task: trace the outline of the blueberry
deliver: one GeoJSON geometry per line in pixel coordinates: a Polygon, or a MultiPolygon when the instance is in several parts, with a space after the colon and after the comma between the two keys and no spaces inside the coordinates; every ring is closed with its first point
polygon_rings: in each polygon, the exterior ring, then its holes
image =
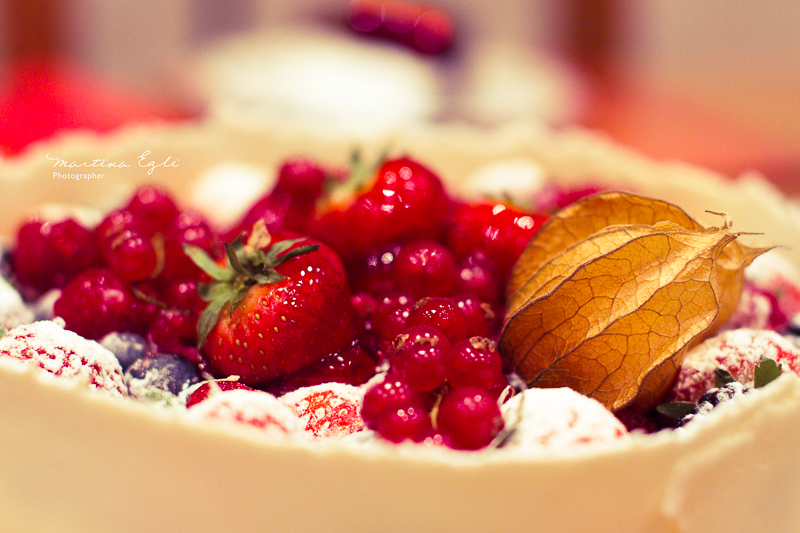
{"type": "Polygon", "coordinates": [[[127,368],[138,359],[152,355],[152,351],[146,340],[142,337],[133,333],[121,333],[113,332],[108,334],[100,341],[101,345],[113,353],[117,358],[123,369],[127,368]]]}
{"type": "Polygon", "coordinates": [[[131,395],[144,400],[149,394],[164,391],[177,395],[191,385],[200,381],[199,376],[193,364],[187,360],[172,354],[158,354],[151,357],[143,357],[135,360],[124,373],[131,395]]]}
{"type": "Polygon", "coordinates": [[[709,390],[703,394],[694,408],[691,412],[683,417],[677,422],[676,427],[681,427],[685,425],[696,417],[707,414],[720,405],[731,401],[745,394],[749,394],[752,389],[748,387],[744,387],[741,383],[735,381],[727,383],[720,387],[716,387],[709,390]]]}

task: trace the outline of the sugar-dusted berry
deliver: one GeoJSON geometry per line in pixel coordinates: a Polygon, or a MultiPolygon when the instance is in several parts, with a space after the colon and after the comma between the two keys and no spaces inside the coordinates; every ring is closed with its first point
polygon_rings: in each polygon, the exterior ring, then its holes
{"type": "Polygon", "coordinates": [[[774,360],[781,365],[783,372],[792,372],[800,376],[800,349],[782,335],[770,330],[740,329],[724,332],[705,341],[688,352],[679,370],[675,383],[665,399],[667,402],[682,401],[696,403],[705,392],[714,387],[717,368],[725,369],[733,378],[748,387],[753,387],[755,369],[762,357],[774,360]]]}
{"type": "Polygon", "coordinates": [[[278,398],[290,408],[304,422],[306,431],[310,432],[316,439],[325,439],[341,437],[363,430],[365,426],[360,414],[363,393],[360,388],[350,385],[339,383],[325,383],[307,387],[302,387],[278,398]]]}
{"type": "Polygon", "coordinates": [[[545,451],[568,452],[587,445],[608,444],[626,436],[628,432],[625,426],[614,414],[597,401],[568,388],[557,388],[541,389],[533,388],[526,390],[507,401],[501,408],[506,424],[514,429],[505,442],[505,446],[525,452],[539,453],[545,451]]]}
{"type": "Polygon", "coordinates": [[[190,361],[172,354],[163,353],[147,357],[140,358],[133,362],[125,371],[125,378],[131,396],[141,399],[146,399],[150,395],[157,395],[164,391],[176,396],[180,394],[189,387],[200,380],[194,365],[190,361]]]}
{"type": "Polygon", "coordinates": [[[134,333],[126,332],[112,332],[105,336],[100,340],[100,344],[114,354],[119,362],[124,370],[139,359],[154,355],[156,349],[141,336],[134,333]]]}
{"type": "Polygon", "coordinates": [[[195,405],[186,411],[188,418],[192,420],[226,425],[255,430],[256,434],[269,437],[290,437],[306,441],[307,437],[304,423],[289,407],[272,395],[263,391],[238,389],[218,392],[210,395],[206,400],[195,405]]]}
{"type": "Polygon", "coordinates": [[[55,321],[39,321],[31,324],[21,325],[9,331],[0,341],[0,357],[7,357],[33,364],[47,372],[61,378],[76,380],[87,383],[90,387],[118,397],[127,396],[128,390],[124,380],[121,366],[114,355],[95,341],[88,340],[71,331],[65,329],[55,321]]]}

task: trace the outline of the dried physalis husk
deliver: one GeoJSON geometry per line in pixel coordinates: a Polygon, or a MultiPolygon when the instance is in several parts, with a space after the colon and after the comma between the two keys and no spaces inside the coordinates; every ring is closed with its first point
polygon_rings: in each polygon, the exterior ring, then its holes
{"type": "Polygon", "coordinates": [[[688,346],[729,316],[736,307],[743,283],[743,268],[766,249],[751,249],[738,243],[727,219],[721,227],[704,228],[676,206],[665,202],[621,192],[607,192],[591,196],[555,214],[536,234],[515,266],[509,285],[508,310],[498,348],[529,386],[544,387],[567,386],[596,399],[613,411],[628,406],[642,411],[655,405],[671,383],[688,346]]]}

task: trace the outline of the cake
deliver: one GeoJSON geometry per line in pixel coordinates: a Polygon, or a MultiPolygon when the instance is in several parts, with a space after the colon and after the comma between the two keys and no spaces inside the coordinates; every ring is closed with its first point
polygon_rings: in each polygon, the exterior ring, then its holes
{"type": "MultiPolygon", "coordinates": [[[[208,398],[178,414],[163,397],[145,401],[109,397],[76,380],[58,379],[32,365],[0,358],[0,424],[5,430],[0,447],[0,526],[7,531],[139,531],[147,529],[333,532],[391,530],[483,532],[503,528],[565,532],[582,531],[613,532],[794,531],[800,526],[794,504],[800,493],[800,378],[790,372],[681,428],[648,434],[642,428],[630,431],[599,402],[566,388],[532,389],[504,402],[505,427],[495,429],[503,443],[471,452],[433,443],[391,442],[368,430],[356,430],[324,439],[290,438],[312,420],[307,407],[321,385],[305,382],[294,390],[310,394],[285,409],[264,392],[222,386],[208,398]],[[258,425],[282,427],[266,436],[253,430],[258,425]],[[245,413],[251,395],[258,395],[259,410],[245,413]],[[574,423],[552,414],[562,407],[574,423]],[[556,438],[575,428],[574,441],[556,438]],[[527,425],[538,408],[543,421],[527,425]],[[514,415],[527,421],[514,428],[514,415]]],[[[754,248],[794,242],[800,226],[800,211],[755,175],[733,181],[684,164],[650,161],[585,131],[553,132],[529,123],[489,132],[459,127],[426,128],[358,144],[368,159],[391,145],[434,167],[450,191],[475,182],[471,177],[511,165],[519,172],[520,191],[545,177],[575,191],[585,184],[602,184],[673,202],[698,220],[719,221],[705,211],[725,212],[737,231],[757,234],[739,236],[754,248]]],[[[225,164],[247,165],[243,180],[261,174],[266,189],[287,157],[300,154],[333,164],[344,164],[355,145],[352,138],[310,138],[306,132],[267,132],[253,125],[208,123],[196,126],[133,129],[110,137],[75,135],[32,149],[21,161],[6,161],[0,166],[4,188],[2,234],[10,238],[30,208],[63,200],[108,211],[127,201],[138,186],[155,181],[173,190],[187,191],[187,203],[213,214],[213,196],[192,194],[192,185],[225,164]]],[[[773,255],[800,266],[800,251],[789,247],[768,251],[755,264],[767,265],[749,280],[757,286],[773,255]]],[[[225,177],[233,187],[239,176],[234,171],[225,177]]],[[[340,402],[353,390],[339,387],[340,402]]],[[[366,386],[380,387],[380,375],[366,386]]],[[[245,200],[229,209],[247,209],[245,200]]],[[[476,398],[464,393],[459,402],[476,398]]],[[[99,343],[91,349],[105,354],[99,343]]]]}

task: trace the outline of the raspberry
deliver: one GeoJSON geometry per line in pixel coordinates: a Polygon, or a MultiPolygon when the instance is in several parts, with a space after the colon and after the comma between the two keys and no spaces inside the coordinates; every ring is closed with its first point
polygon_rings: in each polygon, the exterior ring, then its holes
{"type": "Polygon", "coordinates": [[[99,264],[99,252],[92,232],[71,218],[60,222],[49,222],[37,220],[26,222],[18,230],[16,247],[12,255],[12,262],[15,273],[21,285],[32,288],[40,294],[52,288],[61,287],[85,269],[99,264]]]}
{"type": "Polygon", "coordinates": [[[141,225],[139,219],[135,217],[132,212],[123,209],[111,212],[104,217],[94,230],[94,235],[97,245],[101,251],[110,247],[111,244],[115,238],[125,231],[132,231],[141,232],[141,225]]]}
{"type": "Polygon", "coordinates": [[[109,333],[127,331],[133,316],[135,298],[129,285],[107,269],[92,268],[79,275],[63,288],[60,298],[55,302],[54,309],[55,314],[64,320],[67,328],[87,338],[94,339],[101,339],[109,333]]]}
{"type": "Polygon", "coordinates": [[[118,397],[129,395],[123,378],[122,369],[114,355],[96,342],[81,337],[73,332],[64,329],[55,321],[40,321],[30,324],[22,325],[12,329],[0,341],[0,356],[7,357],[33,364],[46,371],[61,378],[85,381],[93,388],[118,397]]]}
{"type": "Polygon", "coordinates": [[[175,351],[181,346],[195,346],[197,341],[197,325],[198,315],[173,309],[165,309],[161,308],[157,313],[148,330],[148,338],[158,346],[161,351],[175,351]]]}
{"type": "Polygon", "coordinates": [[[301,156],[291,158],[285,161],[279,169],[277,181],[273,190],[274,193],[287,193],[293,201],[308,205],[313,204],[321,196],[326,178],[326,173],[313,159],[301,156]]]}
{"type": "Polygon", "coordinates": [[[202,272],[184,251],[183,245],[191,245],[199,247],[216,259],[220,257],[222,249],[217,236],[206,219],[197,213],[189,212],[183,212],[176,217],[171,225],[163,227],[164,235],[164,266],[158,278],[167,280],[181,278],[200,279],[202,272]]]}
{"type": "Polygon", "coordinates": [[[364,424],[360,415],[362,398],[362,393],[360,389],[351,385],[335,383],[325,383],[309,387],[300,388],[279,398],[284,404],[288,405],[305,424],[305,429],[318,439],[324,439],[340,437],[364,430],[364,424]]]}
{"type": "Polygon", "coordinates": [[[156,185],[145,185],[136,190],[124,210],[129,211],[147,236],[151,236],[172,224],[179,213],[179,208],[166,190],[156,185]]]}
{"type": "Polygon", "coordinates": [[[110,267],[118,276],[129,281],[140,281],[151,277],[155,275],[159,266],[159,260],[156,247],[150,239],[133,230],[123,230],[113,238],[108,240],[102,248],[102,255],[110,267]]]}

